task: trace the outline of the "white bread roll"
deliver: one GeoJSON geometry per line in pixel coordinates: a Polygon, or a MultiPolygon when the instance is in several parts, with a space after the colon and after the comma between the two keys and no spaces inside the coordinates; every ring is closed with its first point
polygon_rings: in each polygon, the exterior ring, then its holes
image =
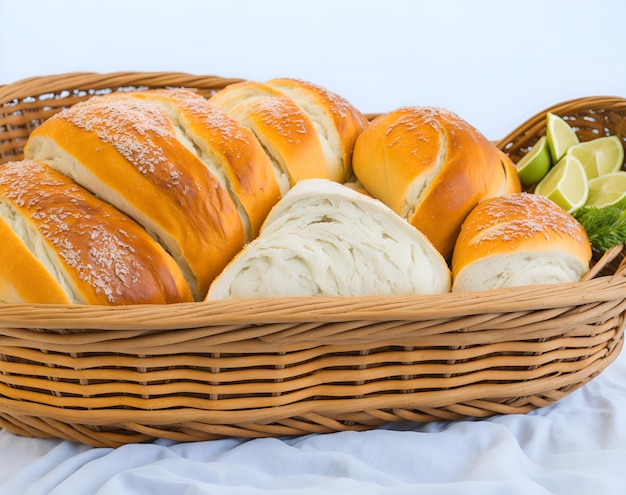
{"type": "Polygon", "coordinates": [[[164,303],[192,301],[192,295],[181,271],[169,254],[133,220],[79,186],[62,174],[42,163],[25,160],[0,165],[0,299],[3,303],[115,304],[164,303]]]}
{"type": "Polygon", "coordinates": [[[283,193],[300,180],[311,178],[325,178],[343,183],[351,173],[352,154],[356,138],[368,124],[367,119],[352,105],[342,97],[324,88],[306,81],[288,78],[277,78],[264,82],[247,81],[229,85],[210,98],[210,102],[227,112],[253,131],[284,177],[281,189],[283,193]]]}
{"type": "Polygon", "coordinates": [[[264,224],[259,237],[243,249],[214,281],[207,296],[207,300],[246,297],[316,296],[322,295],[355,296],[394,294],[427,294],[444,293],[450,291],[451,275],[445,260],[422,234],[379,201],[332,181],[324,179],[307,179],[296,184],[272,209],[264,224]]]}
{"type": "Polygon", "coordinates": [[[519,192],[521,188],[516,174],[512,174],[504,154],[478,131],[454,113],[441,108],[425,107],[404,107],[377,117],[358,137],[355,145],[352,164],[355,175],[368,193],[382,201],[426,235],[447,260],[451,256],[457,236],[464,218],[480,200],[504,193],[519,192]]]}
{"type": "Polygon", "coordinates": [[[479,291],[526,285],[558,283],[579,281],[588,270],[592,254],[590,245],[585,229],[571,215],[551,201],[540,196],[523,192],[494,198],[480,202],[467,217],[462,226],[452,257],[453,291],[479,291]]]}

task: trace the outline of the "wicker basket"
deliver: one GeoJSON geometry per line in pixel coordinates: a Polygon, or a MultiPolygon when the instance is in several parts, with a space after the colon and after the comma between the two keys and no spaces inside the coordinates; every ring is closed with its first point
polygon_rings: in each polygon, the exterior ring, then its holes
{"type": "MultiPolygon", "coordinates": [[[[192,441],[232,436],[257,437],[368,429],[397,420],[428,421],[524,412],[556,402],[603,371],[622,349],[626,295],[626,269],[621,245],[594,260],[594,268],[585,280],[577,283],[428,296],[338,298],[332,297],[237,300],[157,306],[96,307],[92,306],[0,305],[0,425],[19,435],[63,438],[97,446],[114,446],[159,438],[192,441]]],[[[187,86],[207,95],[236,79],[166,73],[77,74],[29,79],[0,88],[0,161],[18,160],[30,130],[62,108],[97,93],[146,87],[187,86]]],[[[607,133],[626,137],[626,100],[602,97],[565,102],[550,109],[570,119],[583,139],[607,133]]],[[[544,131],[543,111],[497,144],[517,160],[544,131]]]]}

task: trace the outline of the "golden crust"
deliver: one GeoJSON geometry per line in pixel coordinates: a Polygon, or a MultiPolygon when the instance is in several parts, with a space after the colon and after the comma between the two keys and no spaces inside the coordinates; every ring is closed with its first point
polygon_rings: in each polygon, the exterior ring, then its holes
{"type": "Polygon", "coordinates": [[[4,219],[0,216],[0,264],[2,268],[0,272],[0,303],[37,303],[60,304],[70,304],[71,300],[59,282],[29,249],[4,219]]]}
{"type": "Polygon", "coordinates": [[[250,228],[247,234],[247,242],[253,239],[258,233],[261,225],[271,208],[280,198],[280,192],[271,161],[251,131],[222,110],[211,104],[203,97],[187,90],[171,90],[161,89],[132,94],[133,97],[162,102],[175,107],[176,117],[195,145],[202,149],[208,160],[214,161],[222,172],[234,202],[240,202],[245,212],[245,223],[249,223],[250,228]]]}
{"type": "Polygon", "coordinates": [[[309,82],[291,78],[274,78],[265,83],[294,100],[306,112],[309,105],[316,107],[333,122],[327,129],[327,133],[336,133],[339,143],[338,158],[340,162],[339,170],[334,170],[331,164],[331,179],[342,183],[350,176],[352,169],[352,157],[355,141],[364,129],[368,126],[368,122],[364,115],[343,97],[322,87],[309,82]]]}
{"type": "MultiPolygon", "coordinates": [[[[39,236],[75,291],[76,302],[91,304],[123,304],[184,302],[192,300],[191,292],[180,270],[171,257],[136,222],[76,184],[67,177],[42,163],[26,160],[0,166],[0,195],[25,221],[39,236]]],[[[12,239],[11,246],[23,254],[15,262],[21,264],[23,280],[13,280],[23,298],[28,298],[32,302],[68,302],[60,300],[58,287],[52,287],[48,276],[42,276],[41,263],[34,263],[32,267],[26,264],[32,261],[24,252],[24,243],[12,239]],[[37,286],[42,282],[54,290],[52,296],[43,295],[37,286]]],[[[3,264],[3,277],[12,272],[3,264]]]]}
{"type": "Polygon", "coordinates": [[[368,124],[367,119],[345,99],[323,88],[308,82],[289,78],[276,78],[263,83],[252,81],[239,82],[228,86],[210,98],[210,102],[228,112],[254,131],[257,136],[289,176],[291,187],[299,180],[310,178],[328,178],[342,183],[351,173],[352,152],[356,138],[368,124]]]}
{"type": "Polygon", "coordinates": [[[358,138],[354,149],[353,166],[355,174],[364,187],[375,197],[379,198],[426,235],[445,258],[450,258],[463,219],[481,199],[500,190],[505,182],[505,174],[499,150],[479,132],[452,112],[442,109],[427,107],[404,107],[375,118],[358,138]]]}
{"type": "Polygon", "coordinates": [[[252,130],[270,154],[287,174],[291,187],[301,180],[311,178],[331,178],[319,138],[312,123],[307,115],[303,113],[291,99],[281,96],[256,98],[232,107],[230,111],[239,118],[241,122],[252,130]]]}
{"type": "MultiPolygon", "coordinates": [[[[39,138],[53,141],[58,149],[70,156],[99,183],[95,192],[157,235],[179,262],[187,265],[186,276],[196,298],[202,298],[212,280],[243,245],[246,240],[242,221],[234,203],[227,192],[199,159],[177,139],[175,128],[164,111],[156,105],[120,93],[90,99],[71,107],[49,119],[32,132],[25,149],[26,158],[47,158],[38,156],[36,143],[39,138]]],[[[85,185],[89,190],[95,185],[85,185]]]]}
{"type": "Polygon", "coordinates": [[[209,102],[227,112],[229,112],[233,107],[261,97],[277,97],[284,96],[281,92],[261,82],[251,81],[243,81],[236,83],[230,84],[210,97],[209,102]]]}
{"type": "Polygon", "coordinates": [[[451,265],[454,279],[466,267],[479,260],[494,256],[515,253],[538,253],[548,251],[565,253],[578,259],[581,263],[588,265],[591,259],[591,248],[585,229],[571,215],[546,198],[536,195],[523,192],[493,198],[480,202],[467,217],[464,222],[455,247],[451,265]]]}

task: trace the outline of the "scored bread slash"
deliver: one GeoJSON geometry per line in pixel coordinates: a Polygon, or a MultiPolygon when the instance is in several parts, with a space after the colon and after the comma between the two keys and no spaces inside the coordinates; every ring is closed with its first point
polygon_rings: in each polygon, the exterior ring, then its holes
{"type": "Polygon", "coordinates": [[[331,179],[342,184],[350,176],[352,169],[352,154],[356,139],[367,126],[368,122],[364,115],[344,98],[337,94],[310,82],[291,78],[275,78],[265,82],[271,87],[279,91],[290,98],[308,115],[315,126],[321,139],[326,140],[328,144],[323,148],[328,149],[327,160],[331,179]]]}
{"type": "Polygon", "coordinates": [[[309,116],[289,98],[278,91],[265,84],[252,81],[246,81],[228,86],[209,99],[210,103],[221,109],[236,119],[256,136],[273,164],[282,196],[298,181],[310,177],[331,178],[327,163],[322,140],[309,116]]]}
{"type": "Polygon", "coordinates": [[[271,208],[282,195],[269,158],[249,130],[227,114],[209,103],[205,98],[188,90],[180,89],[173,90],[159,89],[144,92],[132,93],[131,96],[160,106],[170,117],[176,129],[179,140],[206,165],[212,174],[229,193],[232,200],[237,207],[245,229],[247,242],[256,237],[263,221],[271,208]]]}
{"type": "Polygon", "coordinates": [[[434,107],[404,107],[376,117],[357,139],[353,159],[354,173],[365,189],[426,235],[447,260],[450,256],[463,220],[479,201],[506,192],[518,192],[521,188],[518,177],[512,170],[499,149],[472,126],[451,111],[434,107]]]}
{"type": "Polygon", "coordinates": [[[230,85],[216,93],[209,101],[233,116],[253,131],[279,169],[287,177],[289,184],[281,188],[283,194],[298,181],[310,178],[325,178],[343,183],[350,175],[352,168],[352,152],[356,138],[367,125],[367,119],[350,103],[335,93],[308,82],[290,78],[276,78],[266,82],[246,81],[230,85]]]}

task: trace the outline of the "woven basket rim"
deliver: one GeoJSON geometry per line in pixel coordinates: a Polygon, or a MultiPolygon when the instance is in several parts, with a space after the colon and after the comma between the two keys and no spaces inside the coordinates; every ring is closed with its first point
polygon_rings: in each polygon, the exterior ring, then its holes
{"type": "Polygon", "coordinates": [[[608,110],[613,105],[626,105],[626,97],[615,95],[590,95],[564,100],[546,107],[529,117],[520,125],[509,132],[495,143],[497,147],[502,148],[513,139],[521,133],[529,130],[536,126],[545,126],[545,117],[546,113],[551,112],[560,113],[564,108],[587,105],[592,106],[600,105],[605,106],[608,110]]]}
{"type": "Polygon", "coordinates": [[[35,76],[23,78],[8,84],[0,85],[0,105],[9,97],[13,99],[21,99],[29,97],[34,97],[49,93],[54,93],[62,90],[79,88],[86,90],[85,84],[94,88],[145,86],[156,85],[175,85],[182,82],[191,87],[196,86],[206,87],[219,86],[242,81],[245,79],[232,77],[223,77],[215,75],[197,75],[185,72],[133,71],[97,72],[77,71],[74,72],[35,76]]]}

